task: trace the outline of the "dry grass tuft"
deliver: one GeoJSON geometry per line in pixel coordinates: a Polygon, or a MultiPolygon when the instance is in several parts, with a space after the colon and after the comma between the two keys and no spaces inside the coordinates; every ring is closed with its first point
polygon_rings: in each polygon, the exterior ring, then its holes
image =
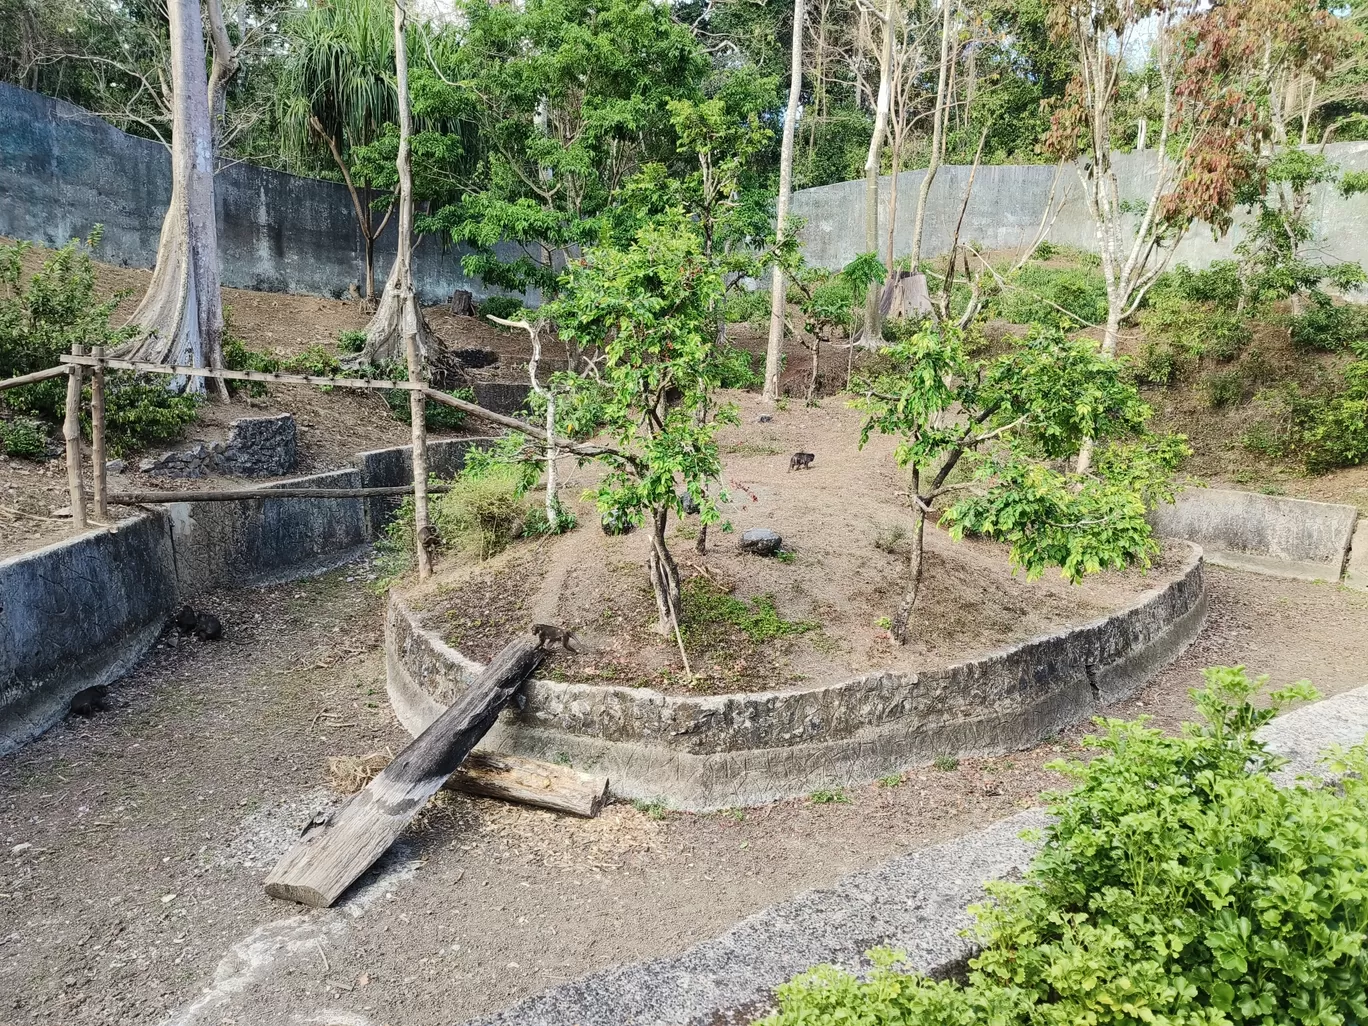
{"type": "Polygon", "coordinates": [[[389,749],[358,756],[332,756],[328,758],[328,776],[329,786],[335,791],[341,794],[354,794],[364,789],[394,758],[394,753],[389,749]]]}

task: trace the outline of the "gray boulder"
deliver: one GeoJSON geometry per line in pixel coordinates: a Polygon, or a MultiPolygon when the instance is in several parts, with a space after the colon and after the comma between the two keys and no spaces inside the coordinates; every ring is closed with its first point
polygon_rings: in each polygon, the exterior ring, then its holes
{"type": "Polygon", "coordinates": [[[742,550],[764,556],[771,556],[781,550],[783,540],[780,534],[768,528],[753,528],[744,532],[740,539],[740,546],[742,550]]]}

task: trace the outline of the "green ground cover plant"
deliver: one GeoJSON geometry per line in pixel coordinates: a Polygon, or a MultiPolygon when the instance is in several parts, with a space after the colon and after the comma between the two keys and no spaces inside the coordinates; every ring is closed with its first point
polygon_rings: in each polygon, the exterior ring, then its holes
{"type": "Polygon", "coordinates": [[[1279,788],[1269,775],[1283,764],[1253,734],[1291,700],[1316,697],[1305,681],[1273,693],[1267,705],[1253,704],[1267,678],[1251,680],[1241,666],[1206,669],[1206,686],[1193,693],[1201,718],[1172,737],[1138,721],[1099,720],[1104,732],[1086,742],[1099,753],[1091,761],[1054,763],[1076,786],[1050,796],[1053,819],[1026,880],[990,884],[990,902],[973,909],[980,948],[965,981],[932,981],[907,969],[898,953],[871,951],[875,967],[865,980],[830,966],[815,968],[778,988],[779,1008],[762,1026],[1060,1026],[1146,1023],[1155,1026],[1352,1026],[1367,1021],[1368,924],[1368,752],[1361,746],[1331,753],[1331,769],[1340,779],[1279,788]]]}

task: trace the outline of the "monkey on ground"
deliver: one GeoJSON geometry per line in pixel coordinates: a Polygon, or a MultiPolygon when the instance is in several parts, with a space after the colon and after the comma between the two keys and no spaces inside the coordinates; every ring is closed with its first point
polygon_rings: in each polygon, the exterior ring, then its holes
{"type": "Polygon", "coordinates": [[[441,543],[441,538],[436,528],[430,524],[426,524],[419,533],[418,539],[422,546],[428,553],[429,559],[433,558],[441,543]]]}
{"type": "Polygon", "coordinates": [[[193,632],[198,639],[202,641],[218,640],[222,635],[222,627],[218,618],[211,613],[201,612],[197,614],[193,632]]]}
{"type": "Polygon", "coordinates": [[[99,712],[107,711],[111,707],[107,688],[103,685],[97,685],[80,690],[72,699],[69,706],[68,714],[83,717],[90,717],[99,712]]]}
{"type": "Polygon", "coordinates": [[[188,634],[194,631],[197,621],[197,614],[191,606],[185,604],[172,620],[173,624],[181,634],[188,634]]]}
{"type": "Polygon", "coordinates": [[[570,644],[574,637],[573,632],[567,629],[545,624],[532,624],[531,631],[538,639],[538,649],[548,650],[552,644],[558,643],[562,649],[578,653],[577,649],[570,644]]]}
{"type": "Polygon", "coordinates": [[[806,469],[810,469],[812,463],[815,458],[815,454],[806,452],[795,452],[791,458],[789,467],[789,471],[806,469]]]}

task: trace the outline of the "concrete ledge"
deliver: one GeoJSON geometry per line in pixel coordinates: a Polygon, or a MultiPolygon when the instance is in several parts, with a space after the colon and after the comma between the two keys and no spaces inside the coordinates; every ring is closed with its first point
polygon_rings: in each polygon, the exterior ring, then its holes
{"type": "Polygon", "coordinates": [[[1161,506],[1149,517],[1157,535],[1185,539],[1201,545],[1211,563],[1297,579],[1339,581],[1345,564],[1358,515],[1356,507],[1221,489],[1189,488],[1179,494],[1175,503],[1161,506]]]}
{"type": "MultiPolygon", "coordinates": [[[[923,673],[881,672],[818,688],[715,696],[673,695],[652,690],[535,680],[525,687],[525,707],[506,711],[484,741],[492,748],[541,759],[570,758],[574,765],[606,773],[617,796],[662,799],[677,808],[701,810],[756,804],[869,780],[948,753],[991,755],[1027,747],[1093,714],[1099,705],[1129,696],[1188,645],[1200,629],[1206,610],[1201,550],[1194,546],[1176,576],[1112,615],[1078,627],[1034,638],[978,659],[923,673]]],[[[386,619],[386,669],[391,706],[410,733],[421,732],[461,690],[479,667],[427,629],[399,595],[393,593],[386,619]]]]}
{"type": "MultiPolygon", "coordinates": [[[[211,587],[269,584],[314,575],[360,557],[382,529],[391,509],[356,499],[320,500],[284,498],[211,503],[186,500],[122,522],[115,531],[97,530],[0,562],[0,755],[9,752],[64,717],[71,699],[81,688],[113,681],[128,671],[155,641],[177,604],[211,587]]],[[[401,485],[412,479],[409,447],[361,454],[358,467],[266,486],[356,487],[401,485]]],[[[450,474],[459,470],[470,446],[487,444],[487,438],[434,440],[432,447],[434,473],[450,474]]]]}
{"type": "MultiPolygon", "coordinates": [[[[831,964],[856,972],[868,967],[863,953],[878,945],[906,952],[912,968],[935,978],[956,974],[975,951],[963,932],[972,922],[966,908],[983,899],[983,881],[1016,877],[1027,871],[1036,843],[1021,839],[1022,831],[1046,826],[1045,812],[1033,809],[947,843],[902,856],[842,879],[829,888],[810,891],[751,916],[717,938],[695,945],[677,956],[610,968],[528,998],[497,1014],[469,1021],[465,1026],[744,1026],[772,1009],[774,987],[816,964],[831,964]]],[[[1294,760],[1284,773],[1315,773],[1312,757],[1331,744],[1353,745],[1368,736],[1368,688],[1361,688],[1280,716],[1259,733],[1272,750],[1294,760]]]]}
{"type": "Polygon", "coordinates": [[[1368,518],[1361,517],[1354,531],[1343,582],[1345,586],[1357,590],[1368,591],[1368,518]]]}

